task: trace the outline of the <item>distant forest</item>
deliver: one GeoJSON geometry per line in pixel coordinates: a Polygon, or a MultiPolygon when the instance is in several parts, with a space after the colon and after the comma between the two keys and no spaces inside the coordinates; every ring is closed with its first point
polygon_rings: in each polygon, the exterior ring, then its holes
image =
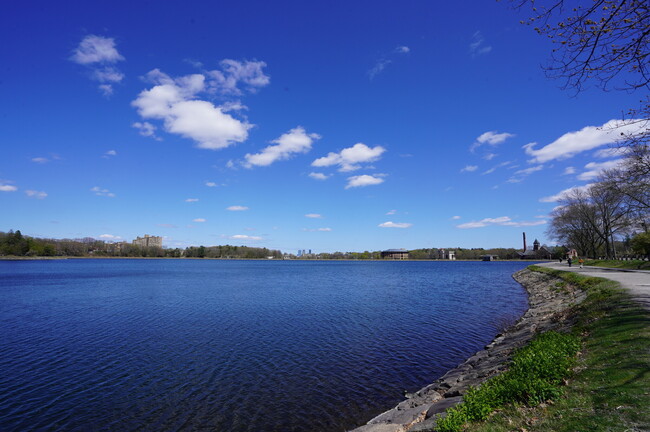
{"type": "MultiPolygon", "coordinates": [[[[161,248],[153,247],[145,248],[125,242],[119,243],[112,243],[88,237],[80,239],[47,239],[25,236],[18,231],[0,232],[0,256],[42,257],[126,257],[214,258],[231,259],[266,259],[270,257],[277,259],[287,258],[296,259],[341,259],[364,260],[381,258],[381,251],[343,252],[308,254],[298,257],[294,255],[284,254],[279,250],[244,246],[194,246],[183,249],[177,248],[161,248]]],[[[480,260],[483,255],[496,255],[501,259],[518,259],[518,249],[510,248],[495,248],[491,249],[477,248],[449,248],[455,252],[457,260],[480,260]]],[[[424,248],[409,251],[409,259],[418,260],[430,260],[439,259],[439,248],[424,248]]],[[[557,257],[564,256],[565,248],[556,248],[557,257]]]]}
{"type": "Polygon", "coordinates": [[[142,247],[128,243],[109,243],[89,237],[80,239],[47,239],[24,236],[18,231],[0,232],[0,256],[43,257],[162,257],[221,258],[264,259],[271,257],[278,259],[283,257],[281,251],[253,247],[224,245],[226,246],[196,247],[166,249],[155,247],[142,247]]]}

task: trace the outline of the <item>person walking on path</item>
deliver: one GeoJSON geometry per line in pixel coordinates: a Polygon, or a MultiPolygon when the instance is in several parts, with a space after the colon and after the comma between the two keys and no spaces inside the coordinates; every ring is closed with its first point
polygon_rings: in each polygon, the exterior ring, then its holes
{"type": "Polygon", "coordinates": [[[583,268],[584,260],[581,258],[580,257],[578,261],[580,265],[579,264],[579,268],[583,269],[581,268],[583,268]]]}
{"type": "Polygon", "coordinates": [[[567,260],[568,266],[571,267],[572,265],[572,259],[569,257],[567,260]]]}

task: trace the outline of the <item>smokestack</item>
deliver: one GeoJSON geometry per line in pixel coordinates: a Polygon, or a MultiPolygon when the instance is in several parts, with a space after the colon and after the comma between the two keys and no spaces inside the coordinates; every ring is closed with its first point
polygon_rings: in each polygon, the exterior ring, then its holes
{"type": "Polygon", "coordinates": [[[526,235],[524,231],[523,234],[523,251],[525,252],[527,249],[526,239],[526,235]]]}

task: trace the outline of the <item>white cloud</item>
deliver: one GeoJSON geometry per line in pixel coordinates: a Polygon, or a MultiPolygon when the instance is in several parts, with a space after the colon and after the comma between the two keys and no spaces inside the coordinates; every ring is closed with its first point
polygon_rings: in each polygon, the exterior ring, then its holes
{"type": "Polygon", "coordinates": [[[388,221],[378,225],[379,227],[386,228],[408,228],[412,226],[412,224],[410,223],[403,223],[388,221]]]}
{"type": "Polygon", "coordinates": [[[317,180],[325,180],[329,178],[329,176],[322,173],[312,172],[307,175],[310,177],[317,180]]]}
{"type": "Polygon", "coordinates": [[[513,221],[510,217],[504,216],[503,217],[491,218],[486,218],[479,221],[473,221],[455,226],[460,229],[467,229],[480,228],[493,225],[506,226],[517,227],[536,226],[545,224],[547,222],[545,220],[537,221],[520,221],[522,222],[513,221]]]}
{"type": "Polygon", "coordinates": [[[305,217],[310,218],[322,218],[322,216],[321,214],[309,213],[310,214],[305,214],[305,217]]]}
{"type": "Polygon", "coordinates": [[[117,154],[118,153],[114,150],[110,150],[105,153],[106,156],[116,156],[117,154]]]}
{"type": "Polygon", "coordinates": [[[82,40],[71,58],[71,60],[79,64],[87,65],[94,63],[114,63],[125,59],[115,48],[115,43],[113,38],[92,35],[88,35],[82,40]]]}
{"type": "Polygon", "coordinates": [[[190,203],[197,202],[200,200],[197,198],[187,198],[189,199],[185,199],[185,202],[190,203]]]}
{"type": "Polygon", "coordinates": [[[593,162],[589,163],[584,167],[587,171],[580,174],[577,178],[584,181],[592,180],[596,178],[605,170],[606,170],[618,167],[623,161],[623,159],[618,159],[599,163],[593,162]]]}
{"type": "Polygon", "coordinates": [[[324,228],[310,229],[304,228],[303,231],[310,232],[331,232],[332,230],[331,228],[327,227],[322,227],[324,228]]]}
{"type": "Polygon", "coordinates": [[[113,197],[117,196],[115,194],[111,192],[107,189],[104,189],[97,186],[94,187],[90,189],[90,191],[95,193],[95,195],[100,196],[113,197]]]}
{"type": "Polygon", "coordinates": [[[47,197],[48,195],[46,192],[33,190],[26,190],[25,192],[28,197],[39,199],[43,199],[47,197]]]}
{"type": "Polygon", "coordinates": [[[150,123],[145,121],[146,122],[134,122],[131,127],[138,129],[138,133],[142,136],[151,137],[159,141],[162,139],[157,137],[155,133],[156,129],[156,126],[150,123]]]}
{"type": "Polygon", "coordinates": [[[524,169],[519,170],[514,173],[516,175],[526,175],[526,176],[543,169],[543,165],[536,165],[538,166],[531,167],[524,169]]]}
{"type": "Polygon", "coordinates": [[[202,223],[208,221],[204,218],[197,218],[193,219],[193,222],[202,223]]]}
{"type": "Polygon", "coordinates": [[[536,163],[542,163],[553,160],[560,160],[570,158],[579,153],[614,143],[619,140],[622,134],[630,135],[642,133],[647,126],[643,121],[633,119],[629,120],[611,120],[601,126],[588,126],[578,131],[568,132],[553,142],[539,149],[535,149],[536,143],[531,143],[523,146],[527,155],[534,157],[529,162],[536,163]]]}
{"type": "Polygon", "coordinates": [[[367,186],[380,184],[384,182],[384,179],[377,176],[365,175],[356,176],[348,177],[348,183],[345,187],[345,189],[356,187],[363,187],[367,186]]]}
{"type": "Polygon", "coordinates": [[[235,206],[230,206],[226,208],[226,210],[231,211],[244,211],[249,210],[249,207],[244,206],[234,205],[235,206]]]}
{"type": "Polygon", "coordinates": [[[608,148],[597,150],[599,151],[594,152],[594,157],[600,158],[603,159],[607,159],[624,155],[626,151],[622,148],[612,147],[613,148],[608,148]]]}
{"type": "Polygon", "coordinates": [[[497,154],[493,153],[489,153],[485,155],[484,154],[483,159],[488,160],[488,161],[493,159],[493,158],[497,156],[497,154]]]}
{"type": "Polygon", "coordinates": [[[466,166],[460,170],[461,174],[463,172],[473,172],[477,170],[478,168],[478,166],[474,165],[468,165],[466,166]]]}
{"type": "Polygon", "coordinates": [[[451,220],[452,219],[453,220],[457,220],[461,219],[461,216],[452,216],[451,220]]]}
{"type": "Polygon", "coordinates": [[[387,150],[379,145],[371,148],[362,143],[357,143],[351,147],[343,149],[340,153],[331,152],[326,156],[314,160],[311,165],[317,167],[323,167],[335,165],[339,165],[339,171],[344,172],[354,171],[361,168],[360,163],[369,163],[379,160],[381,155],[387,150]]]}
{"type": "Polygon", "coordinates": [[[15,186],[8,184],[4,183],[0,183],[0,192],[13,192],[17,190],[18,188],[15,186]]]}
{"type": "Polygon", "coordinates": [[[278,160],[284,160],[290,158],[293,153],[307,153],[311,148],[313,141],[319,139],[321,136],[315,133],[308,134],[303,127],[299,126],[271,141],[277,145],[266,146],[260,153],[254,154],[245,154],[246,161],[244,165],[248,168],[255,166],[267,166],[278,160]]]}
{"type": "Polygon", "coordinates": [[[210,187],[217,187],[217,183],[209,181],[207,181],[206,183],[205,181],[205,186],[210,187]]]}
{"type": "Polygon", "coordinates": [[[177,228],[179,227],[173,224],[165,223],[160,223],[156,225],[164,228],[177,228]]]}
{"type": "MultiPolygon", "coordinates": [[[[507,132],[499,133],[496,131],[489,131],[484,133],[477,137],[475,141],[470,148],[470,151],[474,152],[478,148],[484,145],[488,145],[494,147],[505,142],[509,138],[513,137],[516,135],[507,132]]],[[[483,157],[487,160],[490,160],[496,156],[497,154],[489,153],[483,157]]]]}
{"type": "Polygon", "coordinates": [[[385,214],[388,215],[393,215],[397,213],[397,210],[394,209],[389,211],[385,214]]]}
{"type": "Polygon", "coordinates": [[[563,173],[563,175],[571,175],[575,173],[576,171],[576,169],[574,167],[570,166],[568,167],[566,167],[563,173]]]}
{"type": "Polygon", "coordinates": [[[470,54],[474,57],[488,53],[492,50],[492,46],[486,45],[485,43],[485,39],[480,31],[476,31],[473,35],[469,47],[470,54]]]}
{"type": "Polygon", "coordinates": [[[591,184],[580,186],[576,186],[566,189],[565,189],[554,195],[540,198],[539,201],[542,202],[557,202],[565,198],[574,191],[578,190],[579,191],[585,191],[593,185],[591,184]]]}
{"type": "Polygon", "coordinates": [[[109,234],[103,234],[99,236],[99,238],[104,239],[110,240],[114,240],[121,239],[121,238],[122,237],[109,234]]]}
{"type": "Polygon", "coordinates": [[[253,125],[244,120],[238,120],[226,112],[233,107],[225,105],[216,106],[210,102],[196,99],[199,94],[206,91],[206,76],[199,74],[193,74],[173,79],[156,68],[146,75],[155,85],[150,89],[142,91],[132,103],[144,119],[158,119],[163,121],[164,129],[169,133],[175,134],[194,140],[198,148],[216,150],[245,141],[248,137],[248,131],[253,125]]]}
{"type": "Polygon", "coordinates": [[[253,236],[238,234],[239,235],[234,235],[227,237],[234,240],[254,241],[257,241],[262,240],[262,237],[257,236],[253,236]]]}
{"type": "Polygon", "coordinates": [[[229,59],[225,59],[220,62],[221,70],[212,70],[205,73],[209,78],[208,84],[210,92],[215,92],[223,94],[241,95],[242,91],[238,85],[243,84],[249,92],[254,92],[270,83],[270,77],[263,72],[266,63],[262,61],[240,61],[229,59]]]}
{"type": "Polygon", "coordinates": [[[124,74],[114,66],[111,65],[125,59],[116,49],[114,39],[95,35],[87,35],[81,42],[70,59],[72,61],[90,68],[91,72],[90,78],[100,83],[99,88],[106,97],[112,95],[113,91],[112,83],[116,83],[121,82],[124,78],[124,74]]]}
{"type": "Polygon", "coordinates": [[[34,157],[36,158],[32,158],[31,161],[36,163],[43,164],[49,162],[49,159],[48,159],[44,157],[34,157]]]}

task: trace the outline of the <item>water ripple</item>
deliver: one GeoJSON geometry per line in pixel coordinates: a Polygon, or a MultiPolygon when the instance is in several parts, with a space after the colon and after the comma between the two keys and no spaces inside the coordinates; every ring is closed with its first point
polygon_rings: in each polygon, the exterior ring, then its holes
{"type": "Polygon", "coordinates": [[[341,431],[363,423],[400,401],[402,389],[414,390],[426,385],[491,340],[501,319],[521,314],[526,306],[524,291],[509,276],[524,265],[519,263],[377,262],[300,262],[129,260],[83,260],[75,261],[0,262],[0,324],[4,330],[0,345],[0,423],[6,431],[50,430],[145,431],[341,431]]]}

